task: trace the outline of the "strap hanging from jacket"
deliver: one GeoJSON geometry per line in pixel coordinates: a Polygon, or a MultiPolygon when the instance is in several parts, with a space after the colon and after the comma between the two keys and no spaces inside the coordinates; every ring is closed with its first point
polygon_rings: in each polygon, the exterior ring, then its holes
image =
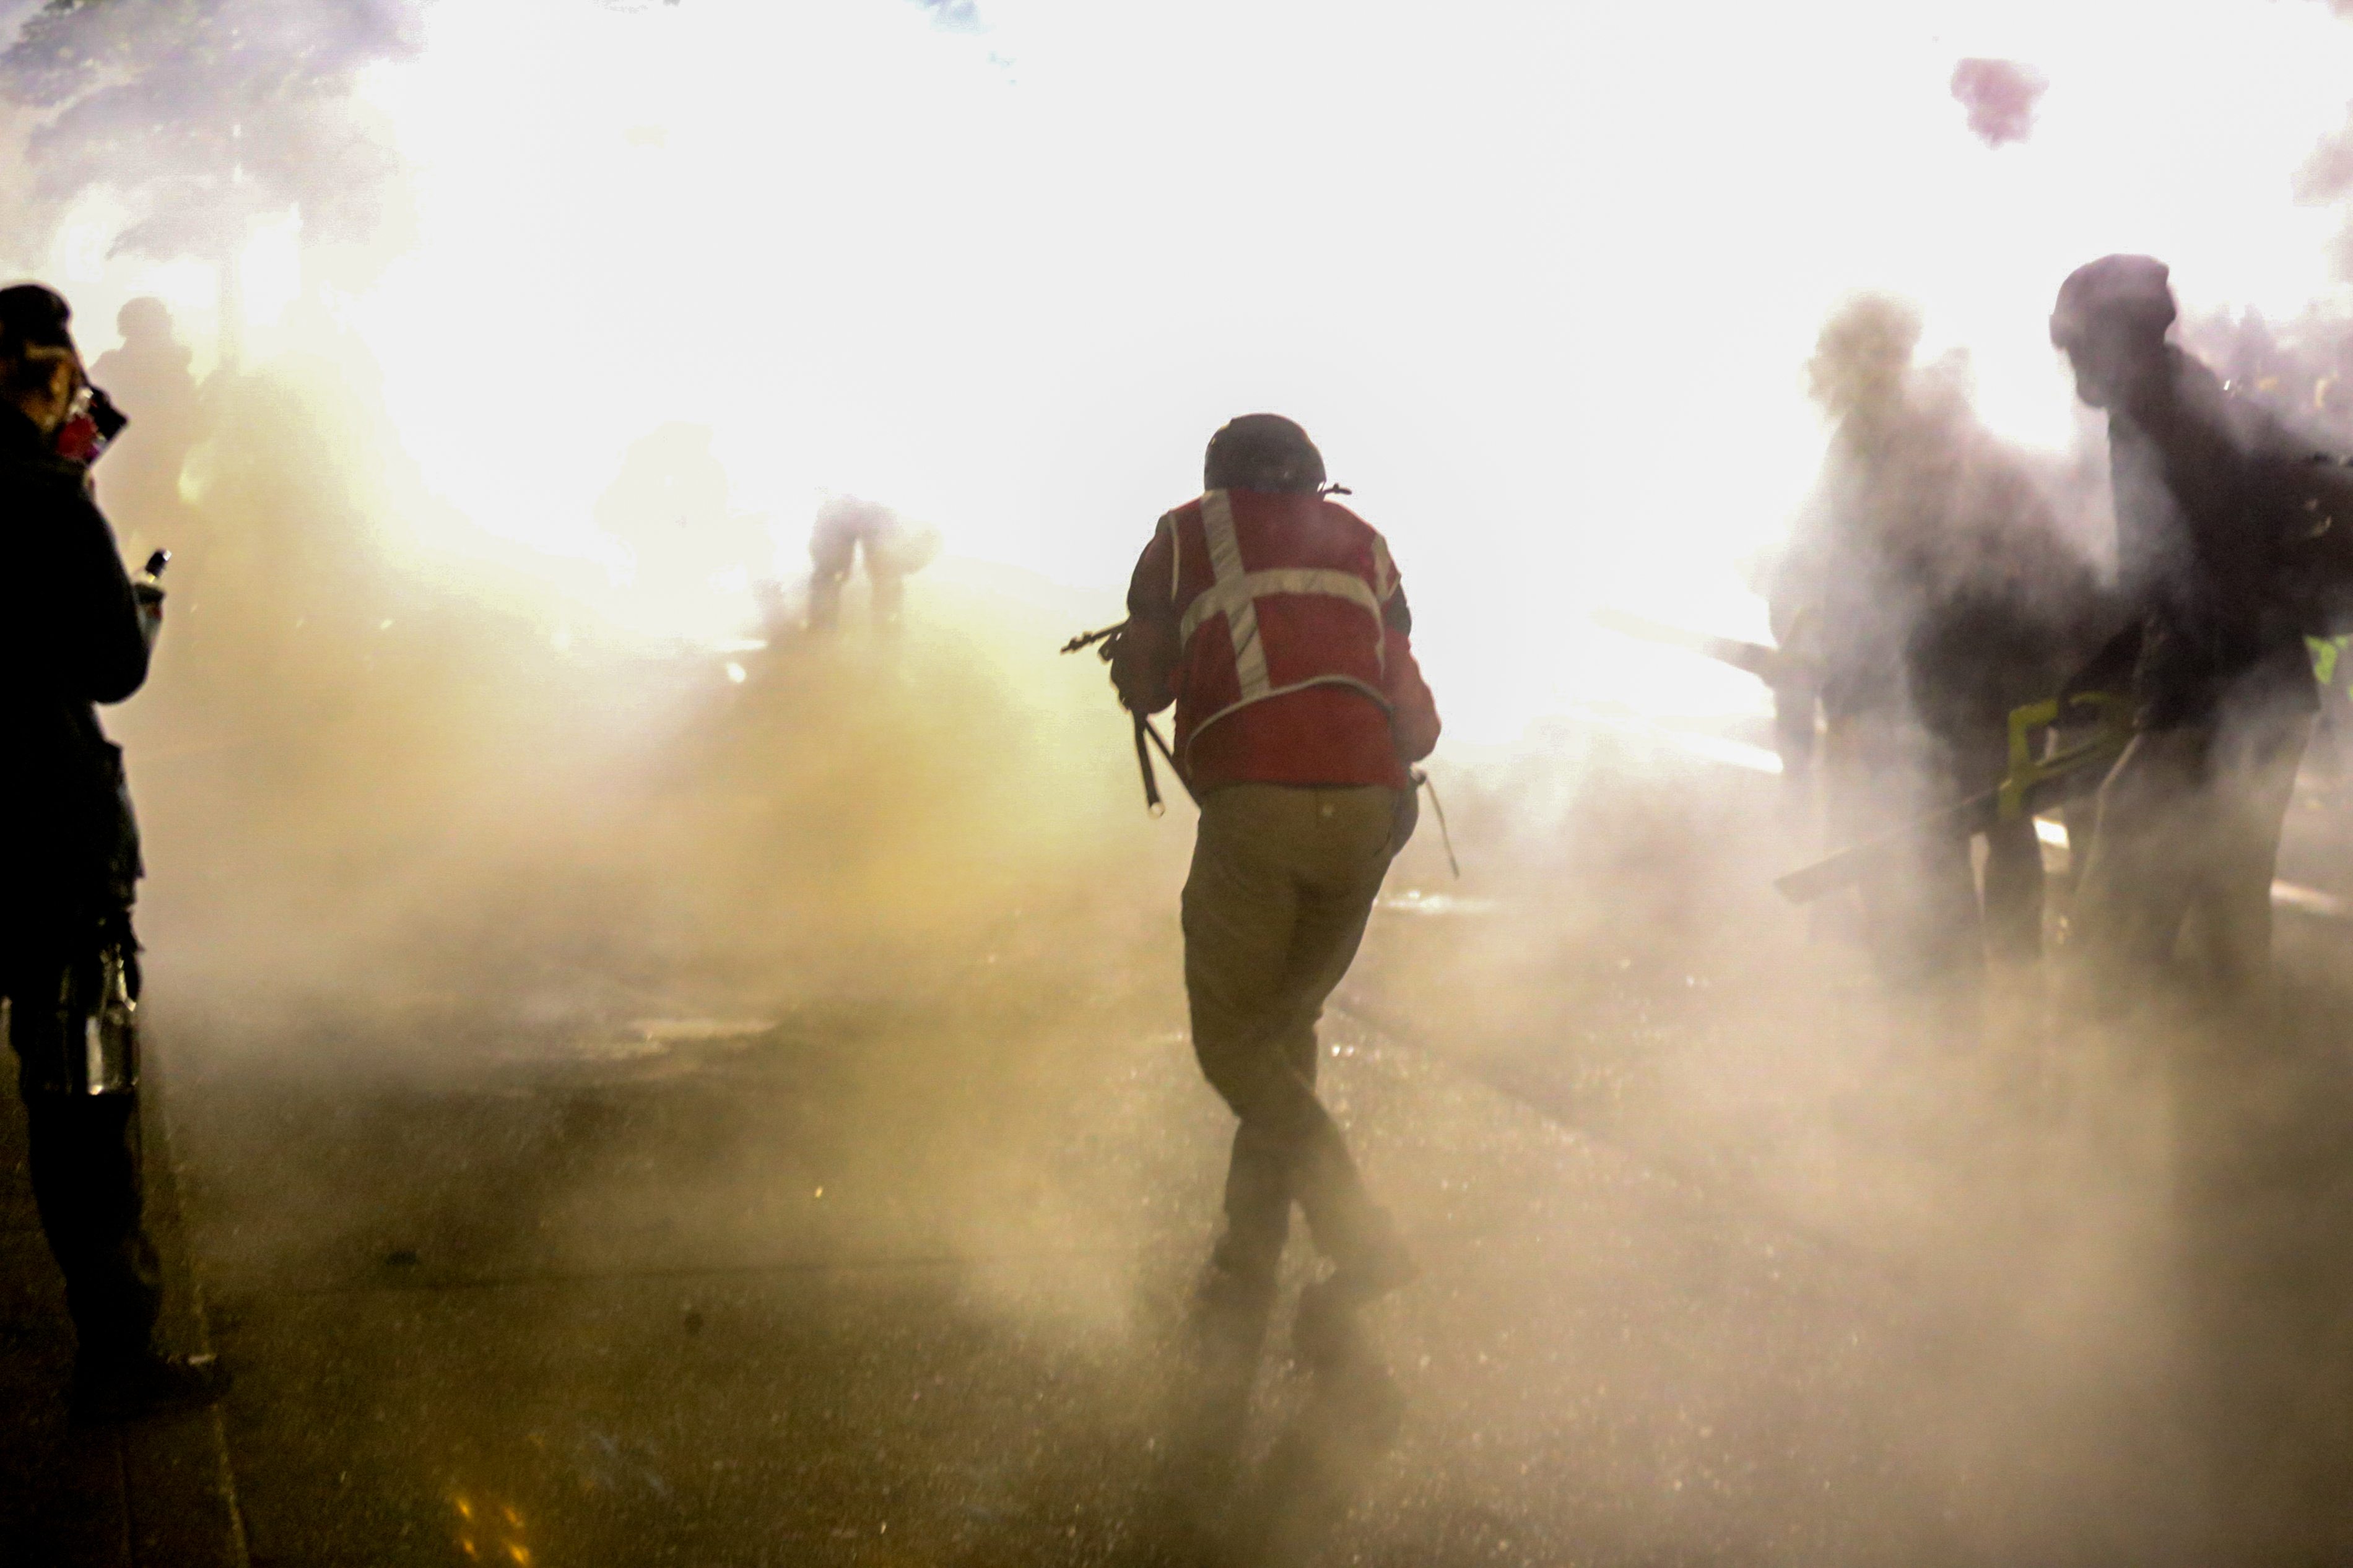
{"type": "Polygon", "coordinates": [[[1148,813],[1155,818],[1165,813],[1165,807],[1158,788],[1147,738],[1151,748],[1156,748],[1176,775],[1180,784],[1198,807],[1199,799],[1177,766],[1169,745],[1145,715],[1132,714],[1135,751],[1145,792],[1148,813]]]}
{"type": "Polygon", "coordinates": [[[1441,840],[1452,876],[1459,880],[1461,874],[1452,844],[1443,806],[1435,785],[1425,770],[1415,768],[1409,771],[1410,787],[1427,791],[1438,821],[1441,840]]]}
{"type": "Polygon", "coordinates": [[[1134,742],[1149,816],[1158,817],[1164,814],[1165,806],[1160,795],[1146,739],[1146,720],[1142,714],[1134,714],[1134,742]]]}

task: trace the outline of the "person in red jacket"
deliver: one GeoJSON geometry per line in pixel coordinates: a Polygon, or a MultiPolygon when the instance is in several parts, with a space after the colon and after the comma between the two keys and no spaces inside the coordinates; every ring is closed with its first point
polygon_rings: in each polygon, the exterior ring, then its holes
{"type": "Polygon", "coordinates": [[[1440,723],[1409,647],[1410,614],[1385,540],[1365,521],[1327,498],[1323,459],[1302,428],[1288,419],[1260,413],[1231,421],[1208,445],[1204,495],[1164,515],[1135,568],[1111,671],[1123,705],[1142,715],[1176,704],[1175,761],[1201,806],[1195,852],[1182,900],[1186,977],[1195,1051],[1206,1078],[1239,1117],[1225,1193],[1226,1225],[1203,1286],[1203,1302],[1255,1363],[1295,1201],[1331,1270],[1302,1299],[1298,1334],[1312,1360],[1314,1337],[1345,1334],[1354,1308],[1409,1282],[1416,1271],[1388,1216],[1369,1199],[1338,1126],[1315,1094],[1317,1017],[1354,957],[1388,863],[1412,826],[1413,764],[1434,748],[1440,723]]]}

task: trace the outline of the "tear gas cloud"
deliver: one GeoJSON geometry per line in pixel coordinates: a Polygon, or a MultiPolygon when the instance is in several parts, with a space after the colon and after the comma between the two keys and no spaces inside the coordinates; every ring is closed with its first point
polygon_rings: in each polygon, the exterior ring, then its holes
{"type": "MultiPolygon", "coordinates": [[[[2037,463],[2063,510],[2084,433],[2043,327],[2057,280],[2099,253],[2159,254],[2195,311],[2336,312],[2343,96],[2353,32],[2321,5],[2133,4],[1331,9],[1237,0],[1143,12],[1044,1],[375,7],[337,32],[309,7],[222,2],[174,16],[256,19],[249,53],[16,93],[14,268],[64,289],[93,355],[124,300],[163,297],[210,382],[178,493],[119,510],[127,552],[180,551],[156,680],[118,717],[151,842],[142,915],[164,1016],[235,1065],[284,1044],[353,1079],[651,1015],[892,1002],[953,1017],[968,987],[997,1011],[860,1065],[847,1131],[880,1185],[941,1208],[948,1241],[1120,1228],[1154,1181],[1029,1161],[1071,1100],[1213,1163],[1216,1116],[1184,1077],[1172,920],[1187,813],[1147,824],[1098,666],[1050,657],[1057,637],[1106,621],[1154,517],[1196,489],[1206,434],[1254,407],[1297,416],[1396,550],[1451,741],[1440,755],[1471,876],[1445,888],[1433,844],[1409,849],[1398,882],[1510,919],[1383,914],[1346,1005],[1476,1088],[1439,1091],[1399,1067],[1366,1156],[1419,1235],[1493,1225],[1525,1263],[1489,1307],[1519,1322],[1517,1375],[1579,1360],[1551,1427],[1510,1437],[1537,1468],[1464,1447],[1419,1455],[1431,1489],[1541,1489],[1636,1552],[1752,1555],[1725,1542],[1806,1540],[1824,1560],[1994,1561],[2064,1539],[2090,1560],[2158,1538],[2191,1509],[2137,1392],[2186,1367],[2154,1203],[2170,1134],[2124,1089],[2098,1152],[1987,1116],[1941,1142],[1949,1080],[1926,1021],[1866,992],[1759,889],[1810,841],[1690,759],[1561,718],[1755,720],[1762,689],[1585,628],[1599,604],[1744,636],[1765,629],[1742,565],[1782,534],[1824,451],[1803,370],[1825,317],[1860,289],[1918,303],[1924,365],[1960,350],[1978,415],[2037,463]],[[1665,1394],[1640,1315],[1731,1289],[1707,1252],[1445,1188],[1481,1156],[1414,1142],[1474,1092],[1512,1107],[1514,1147],[1588,1171],[1597,1205],[1630,1188],[1745,1194],[1714,1215],[1764,1279],[1862,1277],[1933,1345],[1856,1331],[1840,1364],[1798,1299],[1757,1308],[1821,1373],[1767,1368],[1740,1310],[1697,1314],[1665,1394]],[[805,580],[807,521],[825,491],[868,495],[942,527],[951,556],[913,582],[907,640],[759,638],[765,580],[805,580]],[[1853,1514],[1823,1511],[1810,1466],[1863,1429],[1894,1469],[1853,1514]],[[2049,85],[2027,124],[2007,76],[1994,136],[1956,98],[1955,61],[2022,62],[2049,85]],[[1157,1068],[1113,1083],[1085,1032],[1106,1018],[1149,1042],[1157,1068]],[[200,169],[172,163],[138,128],[183,116],[215,138],[200,169]],[[1706,1478],[1707,1506],[1646,1501],[1668,1472],[1706,1478]],[[918,1142],[927,1188],[873,1152],[918,1142]]],[[[747,1216],[709,1245],[756,1251],[766,1169],[750,1153],[707,1179],[747,1216]]],[[[1089,1332],[1123,1332],[1125,1273],[1088,1298],[1089,1332]]],[[[860,1219],[866,1236],[938,1242],[899,1206],[860,1219]]],[[[1451,1353],[1437,1326],[1401,1320],[1399,1352],[1451,1353]]],[[[1462,1394],[1466,1432],[1534,1418],[1462,1394]]],[[[649,1198],[584,1187],[567,1223],[649,1198]]]]}
{"type": "MultiPolygon", "coordinates": [[[[1504,737],[1597,650],[1534,631],[1592,597],[1671,601],[1727,622],[1745,613],[1727,563],[1776,532],[1808,480],[1818,428],[1796,374],[1818,321],[1852,288],[1883,288],[1925,305],[1933,353],[1965,344],[1995,427],[2048,447],[2066,444],[2070,406],[2040,329],[2054,280],[2086,256],[2128,247],[2167,256],[2191,300],[2286,311],[2329,290],[2326,210],[2295,205],[2285,181],[2335,123],[2345,32],[2318,6],[1906,10],[1826,5],[1759,16],[1732,6],[1601,19],[1483,7],[1446,22],[1379,11],[1345,28],[1283,9],[1127,22],[1040,5],[992,7],[978,32],[938,28],[921,6],[845,2],[767,18],[698,7],[428,9],[417,16],[417,54],[359,72],[357,108],[406,163],[417,238],[357,294],[319,276],[302,216],[256,232],[246,286],[258,343],[306,287],[372,344],[404,446],[448,509],[427,536],[444,552],[509,542],[558,559],[597,560],[593,506],[629,443],[665,420],[711,425],[744,513],[764,518],[789,559],[816,486],[860,490],[955,525],[955,548],[1089,584],[1116,581],[1137,528],[1193,483],[1195,437],[1245,405],[1295,410],[1415,565],[1440,677],[1461,657],[1457,731],[1504,737]],[[2026,60],[2054,80],[2031,141],[1988,155],[1943,88],[1959,55],[2026,60]],[[1297,221],[1319,238],[1272,258],[1243,235],[1297,221]],[[1480,568],[1504,539],[1536,556],[1503,585],[1480,568]],[[616,373],[622,342],[659,353],[660,372],[616,373]],[[448,386],[450,342],[469,345],[466,390],[448,386]]],[[[61,258],[104,257],[113,197],[100,184],[61,230],[61,258]]],[[[69,274],[97,317],[133,283],[128,257],[69,274]]],[[[199,268],[174,298],[202,339],[212,289],[199,268]]]]}

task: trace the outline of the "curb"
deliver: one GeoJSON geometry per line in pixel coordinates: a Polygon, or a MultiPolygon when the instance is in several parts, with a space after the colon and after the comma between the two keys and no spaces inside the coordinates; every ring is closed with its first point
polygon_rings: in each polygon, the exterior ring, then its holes
{"type": "MultiPolygon", "coordinates": [[[[222,1406],[126,1425],[120,1431],[131,1562],[143,1568],[249,1568],[249,1555],[227,1452],[222,1406]]],[[[195,1272],[180,1198],[180,1169],[174,1158],[162,1072],[151,1038],[141,1091],[147,1226],[163,1267],[165,1303],[159,1334],[164,1344],[196,1354],[211,1352],[202,1289],[195,1272]]]]}

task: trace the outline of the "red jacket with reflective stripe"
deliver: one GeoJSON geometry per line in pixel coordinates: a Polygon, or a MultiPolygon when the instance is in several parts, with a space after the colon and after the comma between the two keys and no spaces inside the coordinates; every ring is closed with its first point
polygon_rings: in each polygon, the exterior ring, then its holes
{"type": "Polygon", "coordinates": [[[1130,631],[1122,639],[1113,671],[1127,706],[1146,713],[1176,702],[1176,754],[1197,793],[1237,782],[1408,786],[1406,764],[1428,754],[1438,738],[1439,718],[1409,648],[1410,616],[1382,536],[1346,509],[1315,496],[1216,490],[1164,515],[1130,584],[1130,631]]]}

